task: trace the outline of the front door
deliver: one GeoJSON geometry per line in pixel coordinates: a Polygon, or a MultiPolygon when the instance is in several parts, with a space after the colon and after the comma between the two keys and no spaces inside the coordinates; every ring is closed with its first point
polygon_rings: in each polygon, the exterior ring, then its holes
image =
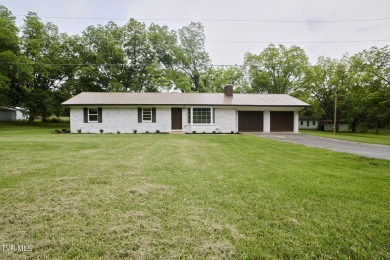
{"type": "Polygon", "coordinates": [[[182,108],[171,108],[171,124],[172,130],[182,130],[182,108]]]}

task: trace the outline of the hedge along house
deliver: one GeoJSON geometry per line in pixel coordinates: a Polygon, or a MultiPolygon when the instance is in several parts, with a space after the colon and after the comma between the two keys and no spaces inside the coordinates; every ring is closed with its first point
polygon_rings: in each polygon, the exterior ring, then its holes
{"type": "Polygon", "coordinates": [[[215,131],[219,133],[244,132],[298,132],[299,120],[298,112],[309,105],[291,96],[282,94],[233,94],[233,85],[226,85],[223,93],[120,93],[86,92],[81,93],[61,104],[70,107],[70,116],[71,132],[96,133],[103,129],[105,133],[113,132],[132,133],[136,129],[138,133],[151,132],[180,132],[191,133],[195,131],[199,133],[211,133],[215,131]]]}

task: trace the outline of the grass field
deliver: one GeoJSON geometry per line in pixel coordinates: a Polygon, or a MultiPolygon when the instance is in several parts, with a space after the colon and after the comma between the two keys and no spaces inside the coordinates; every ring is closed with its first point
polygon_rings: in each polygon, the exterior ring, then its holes
{"type": "Polygon", "coordinates": [[[329,132],[310,130],[300,130],[301,134],[302,133],[319,136],[329,138],[345,140],[353,141],[357,142],[370,143],[377,144],[390,145],[390,131],[387,129],[383,129],[382,131],[381,129],[381,134],[365,133],[360,133],[344,132],[333,134],[333,132],[329,132]]]}
{"type": "Polygon", "coordinates": [[[32,251],[16,253],[0,252],[0,258],[32,258],[47,259],[70,258],[94,259],[143,258],[217,258],[262,258],[381,259],[390,258],[390,161],[372,159],[273,141],[246,135],[201,135],[133,134],[52,134],[53,130],[67,127],[56,124],[26,127],[0,124],[0,153],[2,165],[0,169],[0,245],[32,245],[32,251]]]}

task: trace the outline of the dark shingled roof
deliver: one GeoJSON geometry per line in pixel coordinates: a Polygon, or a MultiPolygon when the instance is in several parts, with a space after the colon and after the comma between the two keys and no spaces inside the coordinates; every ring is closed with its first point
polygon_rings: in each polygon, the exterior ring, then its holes
{"type": "Polygon", "coordinates": [[[140,105],[173,106],[177,105],[182,106],[198,105],[205,106],[278,106],[301,107],[306,107],[310,105],[308,104],[288,95],[282,94],[234,94],[233,97],[227,97],[222,93],[139,93],[117,92],[113,93],[99,92],[83,92],[68,100],[62,103],[62,105],[69,106],[101,105],[103,106],[116,105],[140,105]]]}

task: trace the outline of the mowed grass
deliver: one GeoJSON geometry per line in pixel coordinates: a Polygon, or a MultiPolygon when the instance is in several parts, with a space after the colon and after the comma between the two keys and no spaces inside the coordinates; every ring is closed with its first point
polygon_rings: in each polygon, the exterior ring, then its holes
{"type": "Polygon", "coordinates": [[[201,135],[133,134],[52,134],[52,129],[37,126],[33,132],[29,129],[0,125],[0,153],[1,159],[0,178],[0,244],[31,245],[33,251],[17,253],[0,252],[3,258],[25,258],[56,259],[61,258],[104,259],[133,258],[137,259],[164,258],[237,258],[264,259],[282,258],[361,259],[390,258],[390,161],[372,159],[273,141],[248,135],[201,135]]]}
{"type": "Polygon", "coordinates": [[[380,134],[368,133],[360,133],[344,132],[333,134],[333,132],[329,132],[310,130],[300,130],[301,133],[313,135],[323,137],[335,139],[347,140],[351,141],[377,144],[390,145],[390,130],[386,129],[382,129],[381,131],[380,129],[380,134]]]}

